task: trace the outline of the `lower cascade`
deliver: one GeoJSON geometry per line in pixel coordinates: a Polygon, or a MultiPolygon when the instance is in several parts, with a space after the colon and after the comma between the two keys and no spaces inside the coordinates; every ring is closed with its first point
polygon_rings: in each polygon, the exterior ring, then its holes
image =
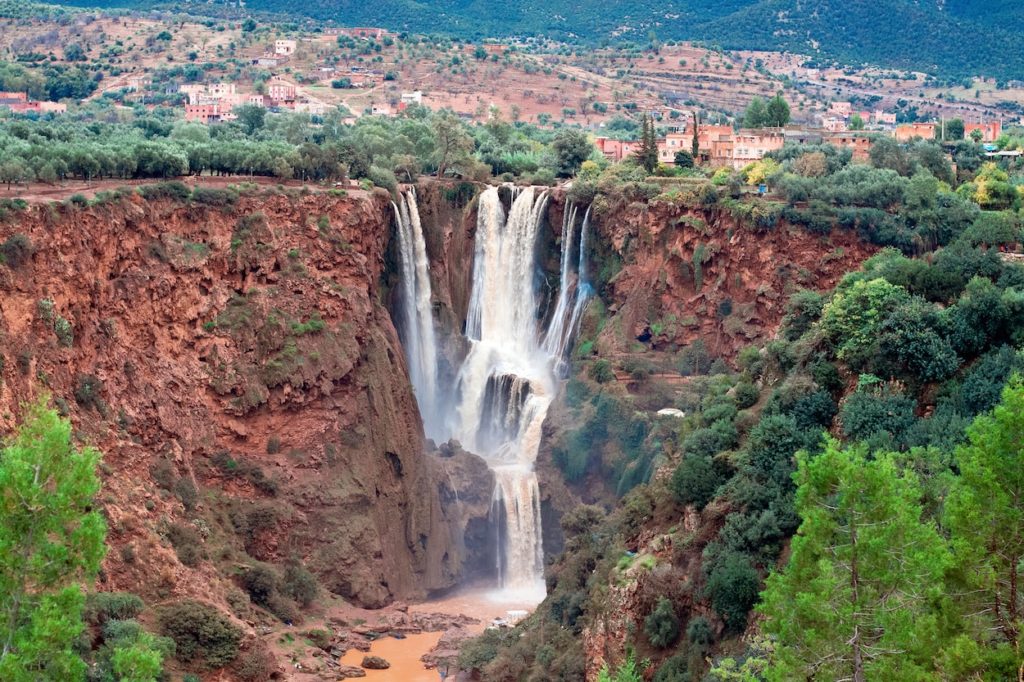
{"type": "MultiPolygon", "coordinates": [[[[536,293],[538,239],[550,197],[547,190],[512,188],[512,203],[506,215],[497,186],[488,188],[479,197],[471,293],[466,325],[469,350],[449,396],[434,386],[432,394],[414,383],[424,420],[440,414],[443,424],[430,427],[427,435],[458,438],[467,448],[483,457],[496,476],[491,515],[499,538],[496,568],[501,589],[517,594],[530,594],[539,599],[544,593],[540,492],[534,467],[542,436],[542,426],[564,370],[564,356],[570,345],[591,288],[586,284],[584,263],[589,209],[579,231],[578,265],[574,283],[571,270],[578,252],[573,247],[577,208],[567,204],[562,230],[561,282],[556,307],[547,330],[540,330],[538,320],[540,302],[536,293]]],[[[420,316],[425,308],[429,315],[429,281],[423,282],[416,266],[424,252],[415,201],[410,189],[398,214],[406,325],[425,332],[428,327],[420,316]]],[[[414,343],[405,345],[411,371],[435,377],[438,361],[424,359],[425,347],[438,348],[435,340],[407,334],[414,343]]]]}

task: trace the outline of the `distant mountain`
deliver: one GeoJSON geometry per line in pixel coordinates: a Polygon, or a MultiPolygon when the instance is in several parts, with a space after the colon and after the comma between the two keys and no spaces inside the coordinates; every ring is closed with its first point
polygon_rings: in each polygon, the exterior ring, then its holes
{"type": "MultiPolygon", "coordinates": [[[[589,0],[515,0],[495,3],[479,0],[323,0],[315,3],[296,0],[247,0],[250,9],[335,21],[348,25],[376,25],[418,33],[440,33],[471,39],[517,35],[542,35],[591,43],[607,40],[646,41],[652,30],[659,39],[705,40],[732,49],[789,50],[853,64],[866,63],[952,75],[989,75],[1004,79],[1024,80],[1024,2],[1013,0],[643,0],[613,2],[589,0]]],[[[148,7],[169,5],[165,2],[150,0],[65,0],[65,4],[148,7]]]]}

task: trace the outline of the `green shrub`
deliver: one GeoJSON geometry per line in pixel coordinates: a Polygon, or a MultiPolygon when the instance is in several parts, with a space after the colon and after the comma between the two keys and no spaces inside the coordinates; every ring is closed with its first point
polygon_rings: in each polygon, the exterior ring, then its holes
{"type": "Polygon", "coordinates": [[[199,496],[198,491],[190,479],[182,477],[173,485],[173,492],[182,503],[185,510],[191,512],[196,508],[199,496]]]}
{"type": "Polygon", "coordinates": [[[103,389],[103,383],[99,378],[94,375],[79,374],[76,378],[76,385],[74,391],[74,396],[77,403],[84,408],[89,408],[94,407],[98,409],[102,408],[102,402],[101,393],[103,389]]]}
{"type": "Polygon", "coordinates": [[[220,189],[197,186],[191,191],[191,199],[194,203],[211,206],[227,206],[236,203],[238,196],[236,192],[226,189],[220,189]]]}
{"type": "Polygon", "coordinates": [[[693,504],[698,511],[702,510],[714,497],[717,490],[723,481],[716,470],[710,457],[701,455],[687,454],[673,473],[670,483],[670,487],[676,499],[682,504],[686,505],[693,504]]]}
{"type": "Polygon", "coordinates": [[[271,679],[277,671],[275,658],[266,645],[261,642],[257,642],[248,650],[240,654],[236,659],[231,668],[237,678],[243,682],[266,682],[271,679]]]}
{"type": "Polygon", "coordinates": [[[286,566],[281,588],[282,592],[302,606],[308,606],[313,603],[318,593],[318,586],[315,576],[311,573],[299,562],[293,561],[286,566]]]}
{"type": "Polygon", "coordinates": [[[759,390],[752,383],[746,382],[739,382],[735,388],[735,400],[737,408],[742,409],[748,408],[756,404],[759,397],[759,390]]]}
{"type": "Polygon", "coordinates": [[[202,539],[197,530],[191,525],[173,524],[168,527],[167,536],[173,547],[180,562],[185,566],[194,567],[198,565],[203,557],[202,544],[202,539]]]}
{"type": "Polygon", "coordinates": [[[655,647],[661,649],[667,648],[677,640],[679,635],[679,621],[671,600],[663,596],[659,598],[654,608],[644,621],[644,631],[650,643],[655,647]]]}
{"type": "Polygon", "coordinates": [[[83,614],[86,621],[95,625],[99,625],[111,620],[125,620],[132,619],[139,615],[145,607],[143,600],[135,594],[122,592],[99,592],[87,595],[83,614]]]}
{"type": "Polygon", "coordinates": [[[219,668],[229,664],[237,657],[241,638],[243,633],[215,608],[206,604],[191,600],[187,600],[159,608],[157,615],[157,621],[162,633],[175,641],[177,658],[186,663],[200,661],[209,669],[219,668]]]}
{"type": "Polygon", "coordinates": [[[880,390],[864,390],[855,392],[844,403],[841,414],[844,435],[851,440],[870,442],[874,446],[900,447],[904,444],[906,432],[914,425],[916,418],[914,412],[917,403],[914,399],[897,392],[884,388],[880,390]]]}
{"type": "Polygon", "coordinates": [[[604,359],[600,359],[589,366],[588,373],[589,377],[594,381],[600,384],[609,383],[615,379],[614,371],[609,361],[604,359]]]}
{"type": "Polygon", "coordinates": [[[12,268],[16,268],[28,261],[31,256],[33,251],[31,242],[28,237],[22,234],[16,234],[7,238],[0,247],[0,262],[5,263],[12,268]]]}
{"type": "Polygon", "coordinates": [[[72,347],[74,340],[74,332],[73,327],[67,319],[61,316],[57,316],[54,321],[54,332],[61,346],[69,348],[72,347]]]}
{"type": "Polygon", "coordinates": [[[253,603],[264,607],[268,606],[272,597],[277,593],[279,586],[279,578],[275,570],[267,564],[258,563],[248,568],[242,579],[242,585],[249,595],[253,603]]]}
{"type": "Polygon", "coordinates": [[[689,623],[686,630],[687,638],[690,643],[700,647],[705,648],[714,641],[714,633],[708,620],[701,615],[692,619],[689,623]]]}
{"type": "Polygon", "coordinates": [[[666,659],[658,669],[653,679],[653,682],[697,682],[689,671],[688,657],[683,652],[666,659]]]}
{"type": "Polygon", "coordinates": [[[747,614],[758,600],[760,588],[759,577],[748,558],[740,554],[731,553],[721,558],[712,565],[706,586],[706,591],[711,600],[712,606],[722,619],[730,632],[741,632],[746,626],[747,614]]]}
{"type": "Polygon", "coordinates": [[[706,375],[709,371],[711,367],[713,359],[709,353],[703,341],[699,339],[680,351],[679,358],[679,371],[682,376],[693,376],[706,375]]]}
{"type": "Polygon", "coordinates": [[[138,189],[139,194],[148,200],[163,199],[169,199],[179,201],[185,201],[189,199],[193,192],[183,183],[179,181],[167,181],[149,185],[140,186],[138,189]]]}

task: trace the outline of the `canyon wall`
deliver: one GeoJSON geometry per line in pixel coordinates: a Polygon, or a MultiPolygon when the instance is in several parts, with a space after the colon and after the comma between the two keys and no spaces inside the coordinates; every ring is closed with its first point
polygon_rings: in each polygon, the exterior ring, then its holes
{"type": "Polygon", "coordinates": [[[323,586],[359,605],[374,606],[451,587],[460,580],[466,555],[461,528],[487,514],[492,483],[486,465],[460,450],[425,455],[421,427],[397,334],[378,293],[393,216],[386,193],[271,192],[232,199],[212,197],[204,205],[169,197],[131,195],[87,206],[73,203],[34,206],[8,214],[0,226],[0,241],[16,234],[29,238],[32,254],[24,263],[0,265],[0,429],[13,429],[24,402],[45,391],[71,419],[80,438],[104,452],[102,502],[110,527],[104,589],[125,589],[155,600],[194,596],[219,602],[230,588],[231,568],[254,559],[279,563],[300,560],[316,574],[323,586]],[[191,525],[201,538],[201,560],[186,568],[166,540],[173,524],[191,525]]]}

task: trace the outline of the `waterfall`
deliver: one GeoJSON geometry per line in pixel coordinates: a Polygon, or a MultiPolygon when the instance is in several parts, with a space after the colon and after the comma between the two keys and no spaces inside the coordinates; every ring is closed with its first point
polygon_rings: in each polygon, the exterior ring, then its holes
{"type": "Polygon", "coordinates": [[[540,496],[534,466],[541,439],[541,429],[557,384],[550,371],[550,358],[540,342],[537,320],[538,303],[534,283],[537,270],[536,248],[549,194],[529,187],[515,193],[506,217],[497,188],[489,188],[480,195],[470,305],[467,317],[467,334],[472,346],[459,374],[460,401],[456,408],[457,432],[470,449],[484,457],[495,474],[494,506],[500,549],[497,564],[502,588],[543,591],[543,555],[540,513],[540,496]]]}
{"type": "Polygon", "coordinates": [[[572,243],[577,208],[569,201],[566,206],[562,230],[560,285],[558,301],[544,340],[544,348],[554,362],[556,376],[564,376],[568,368],[565,362],[565,355],[571,341],[575,335],[586,303],[592,292],[586,273],[586,254],[588,230],[590,218],[590,206],[585,212],[580,231],[580,236],[575,287],[571,286],[570,266],[573,254],[572,243]]]}
{"type": "Polygon", "coordinates": [[[417,398],[428,435],[437,434],[440,440],[457,437],[467,449],[483,457],[496,477],[491,509],[500,548],[495,562],[501,588],[540,599],[544,591],[540,492],[534,467],[548,409],[558,387],[563,360],[590,292],[584,265],[589,217],[588,208],[579,231],[579,249],[574,248],[578,210],[569,203],[562,225],[561,281],[557,304],[548,329],[542,333],[538,323],[539,303],[535,285],[538,268],[536,251],[549,199],[547,190],[511,187],[512,200],[507,214],[497,187],[488,187],[479,197],[472,280],[465,335],[470,347],[451,390],[440,390],[437,384],[437,346],[430,307],[429,270],[413,191],[406,192],[395,209],[399,227],[404,308],[404,341],[417,398]]]}
{"type": "Polygon", "coordinates": [[[437,382],[438,355],[436,334],[432,310],[429,263],[414,189],[409,189],[399,197],[399,204],[392,203],[395,214],[399,244],[404,321],[402,339],[406,353],[411,379],[427,437],[438,439],[442,434],[442,427],[437,382]]]}

